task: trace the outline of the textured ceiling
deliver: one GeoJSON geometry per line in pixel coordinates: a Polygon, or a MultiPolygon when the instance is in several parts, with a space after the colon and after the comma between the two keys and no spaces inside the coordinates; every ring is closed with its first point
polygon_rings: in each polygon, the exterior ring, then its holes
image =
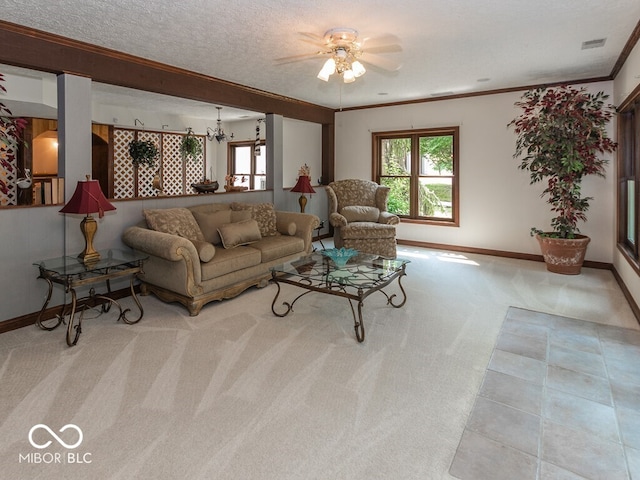
{"type": "Polygon", "coordinates": [[[276,0],[223,2],[211,0],[59,0],[52,2],[37,0],[1,0],[0,13],[4,20],[135,55],[259,89],[333,108],[368,105],[531,85],[605,77],[609,75],[640,18],[640,0],[402,0],[395,2],[372,0],[329,1],[276,0]],[[326,30],[340,26],[358,29],[361,38],[395,35],[400,41],[402,52],[383,54],[403,64],[400,70],[391,73],[366,64],[368,72],[353,83],[344,85],[335,75],[327,84],[315,78],[325,59],[318,57],[277,66],[276,58],[313,52],[318,49],[303,40],[302,31],[322,36],[326,30]],[[582,42],[606,37],[605,47],[582,50],[582,42]]]}

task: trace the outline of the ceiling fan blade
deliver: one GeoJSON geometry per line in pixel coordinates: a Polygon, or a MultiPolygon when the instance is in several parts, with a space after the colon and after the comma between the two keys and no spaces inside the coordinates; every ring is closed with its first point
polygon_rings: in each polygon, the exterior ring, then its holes
{"type": "Polygon", "coordinates": [[[301,40],[323,48],[327,45],[323,37],[317,35],[309,32],[298,32],[299,35],[306,38],[301,39],[301,40]]]}
{"type": "Polygon", "coordinates": [[[367,46],[363,49],[370,53],[393,53],[402,52],[402,47],[398,44],[388,44],[386,45],[382,45],[374,47],[367,46]]]}
{"type": "Polygon", "coordinates": [[[280,65],[302,61],[309,59],[315,58],[319,55],[326,53],[324,52],[315,52],[313,53],[303,54],[284,57],[274,59],[275,63],[280,65]]]}
{"type": "Polygon", "coordinates": [[[378,55],[372,54],[367,52],[363,52],[359,58],[361,61],[386,70],[391,71],[396,71],[400,69],[402,65],[398,62],[394,60],[378,55]]]}
{"type": "Polygon", "coordinates": [[[368,37],[363,39],[361,43],[363,49],[367,49],[394,44],[401,44],[400,39],[396,36],[391,34],[387,34],[377,37],[368,37]]]}

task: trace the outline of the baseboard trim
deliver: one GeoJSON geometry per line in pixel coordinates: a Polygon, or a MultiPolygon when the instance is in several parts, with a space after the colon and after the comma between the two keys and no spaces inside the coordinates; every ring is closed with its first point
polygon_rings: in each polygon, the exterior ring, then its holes
{"type": "MultiPolygon", "coordinates": [[[[35,324],[40,312],[39,310],[34,312],[11,319],[0,321],[0,334],[35,324]]],[[[57,305],[59,306],[48,307],[43,313],[42,319],[47,320],[53,318],[61,313],[63,305],[57,305]]],[[[129,287],[111,292],[110,296],[115,300],[127,297],[131,294],[130,288],[129,287]]],[[[84,306],[86,302],[81,300],[78,303],[77,307],[80,308],[84,306]]],[[[135,286],[136,292],[139,292],[139,287],[135,286]]]]}
{"type": "Polygon", "coordinates": [[[628,289],[625,284],[622,278],[617,271],[613,265],[611,270],[626,299],[627,300],[634,315],[640,325],[640,308],[636,302],[628,289]]]}

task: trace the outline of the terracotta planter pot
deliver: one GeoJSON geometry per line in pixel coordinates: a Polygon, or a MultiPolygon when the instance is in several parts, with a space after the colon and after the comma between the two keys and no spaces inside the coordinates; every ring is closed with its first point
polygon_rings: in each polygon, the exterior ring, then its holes
{"type": "Polygon", "coordinates": [[[576,239],[565,239],[548,237],[535,235],[539,243],[548,271],[561,274],[574,275],[580,274],[587,247],[590,241],[589,237],[582,235],[576,235],[576,239]]]}

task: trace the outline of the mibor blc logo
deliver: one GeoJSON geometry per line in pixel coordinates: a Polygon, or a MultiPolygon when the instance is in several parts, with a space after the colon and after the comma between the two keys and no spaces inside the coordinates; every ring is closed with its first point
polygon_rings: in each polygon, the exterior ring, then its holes
{"type": "MultiPolygon", "coordinates": [[[[37,424],[30,429],[28,435],[28,439],[31,446],[39,450],[45,449],[56,443],[68,450],[73,450],[80,446],[83,440],[83,432],[77,425],[71,424],[64,425],[56,434],[48,425],[42,424],[37,424]],[[38,433],[35,440],[33,435],[40,430],[44,430],[51,438],[44,440],[42,434],[38,433]],[[75,432],[71,434],[64,432],[68,431],[75,432]]],[[[36,451],[24,454],[19,452],[19,463],[44,464],[86,464],[91,463],[91,453],[67,452],[42,452],[36,451]]]]}

